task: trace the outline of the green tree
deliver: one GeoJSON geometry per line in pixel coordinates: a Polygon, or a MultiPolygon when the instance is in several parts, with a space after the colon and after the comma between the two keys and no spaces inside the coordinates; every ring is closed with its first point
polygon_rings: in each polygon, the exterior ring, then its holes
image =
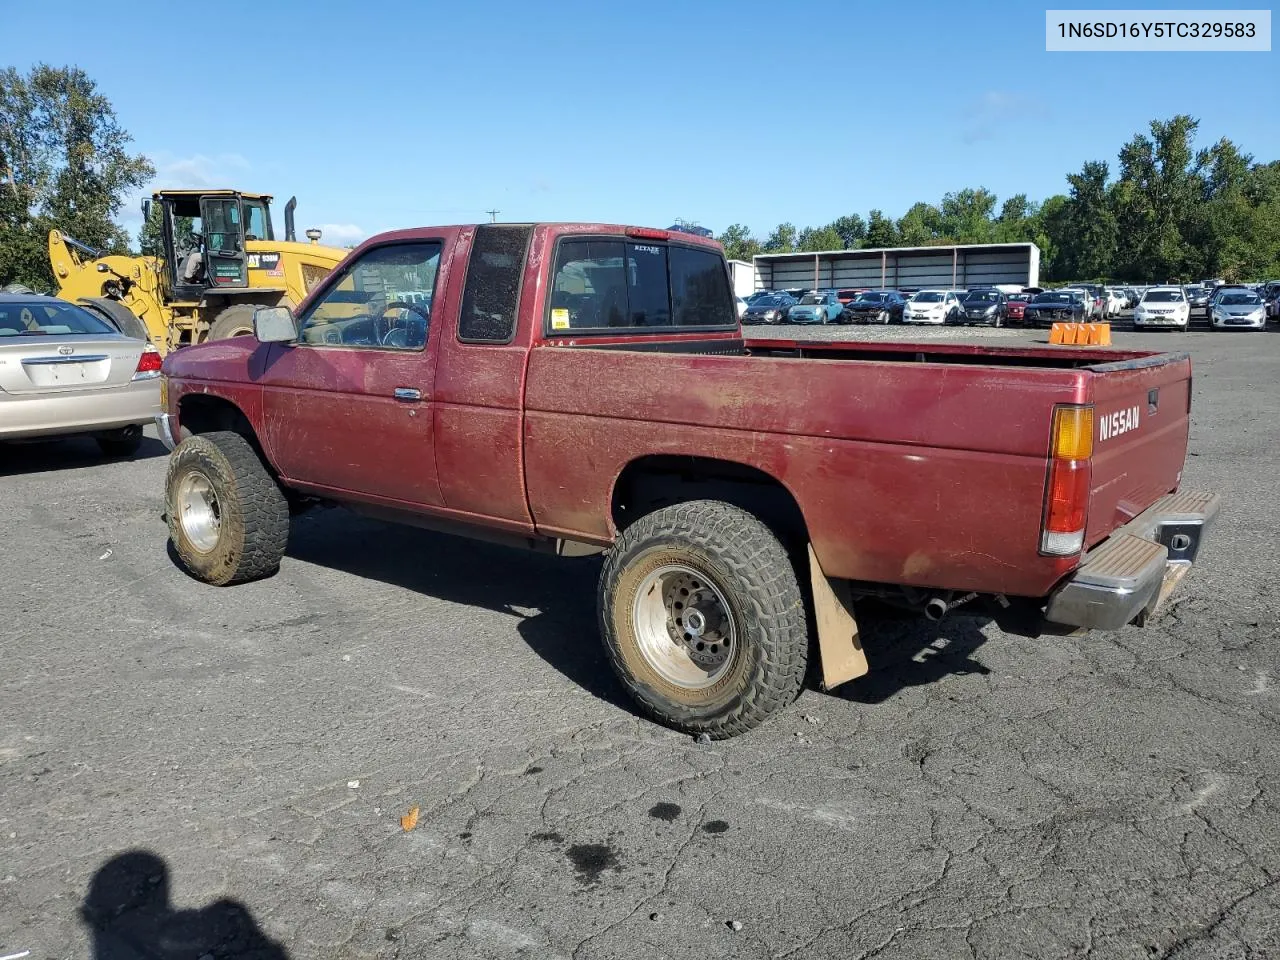
{"type": "Polygon", "coordinates": [[[907,246],[921,246],[939,242],[942,230],[942,219],[940,210],[931,204],[917,202],[897,221],[898,242],[907,246]]]}
{"type": "Polygon", "coordinates": [[[865,240],[867,229],[866,223],[860,215],[852,214],[839,217],[832,223],[832,227],[841,238],[842,249],[855,249],[865,240]]]}
{"type": "Polygon", "coordinates": [[[807,227],[800,231],[797,241],[798,249],[805,252],[816,252],[838,250],[844,249],[842,238],[833,225],[828,225],[821,227],[807,227]]]}
{"type": "Polygon", "coordinates": [[[750,261],[757,254],[763,251],[762,245],[751,233],[747,226],[740,224],[732,224],[717,239],[725,249],[726,258],[750,261]]]}
{"type": "Polygon", "coordinates": [[[1066,209],[1067,234],[1061,247],[1062,267],[1074,279],[1104,278],[1109,275],[1115,258],[1118,230],[1108,185],[1109,168],[1106,162],[1092,161],[1085,163],[1080,173],[1068,175],[1070,197],[1066,209]]]}
{"type": "Polygon", "coordinates": [[[83,71],[74,67],[55,68],[41,63],[23,75],[11,67],[0,71],[0,190],[8,195],[0,213],[0,284],[16,281],[49,291],[55,286],[45,250],[45,234],[53,226],[91,246],[115,252],[127,251],[128,237],[114,221],[126,198],[155,174],[147,158],[127,152],[131,138],[120,125],[110,102],[83,71]]]}
{"type": "Polygon", "coordinates": [[[796,227],[790,221],[779,225],[764,242],[763,248],[765,252],[774,253],[795,252],[798,238],[796,227]]]}
{"type": "Polygon", "coordinates": [[[865,239],[865,246],[871,248],[893,247],[899,243],[899,236],[897,228],[893,220],[885,216],[881,210],[874,209],[869,212],[867,224],[867,231],[865,239]]]}
{"type": "Polygon", "coordinates": [[[944,196],[941,205],[941,235],[957,243],[984,243],[989,241],[992,230],[992,217],[997,199],[994,194],[982,187],[975,189],[967,188],[944,196]]]}

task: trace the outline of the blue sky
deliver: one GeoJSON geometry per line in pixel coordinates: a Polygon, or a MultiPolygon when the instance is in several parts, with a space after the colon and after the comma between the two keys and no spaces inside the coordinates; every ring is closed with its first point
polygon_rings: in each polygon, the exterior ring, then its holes
{"type": "MultiPolygon", "coordinates": [[[[298,227],[322,225],[330,242],[349,242],[395,226],[479,221],[494,207],[502,220],[582,219],[665,226],[679,216],[716,229],[741,221],[763,236],[781,221],[815,225],[875,207],[897,217],[915,200],[938,201],[945,192],[970,186],[1040,198],[1065,190],[1065,175],[1092,158],[1113,161],[1121,144],[1153,119],[1184,112],[1200,118],[1202,145],[1226,135],[1261,161],[1280,158],[1280,53],[1045,53],[1043,5],[819,0],[583,2],[292,2],[200,4],[133,2],[115,12],[98,2],[47,4],[0,0],[1,61],[24,69],[36,62],[79,65],[97,81],[141,150],[155,161],[160,186],[233,186],[299,198],[298,227]],[[225,19],[225,34],[206,32],[216,16],[225,19]]],[[[137,227],[132,204],[125,223],[137,227]]]]}

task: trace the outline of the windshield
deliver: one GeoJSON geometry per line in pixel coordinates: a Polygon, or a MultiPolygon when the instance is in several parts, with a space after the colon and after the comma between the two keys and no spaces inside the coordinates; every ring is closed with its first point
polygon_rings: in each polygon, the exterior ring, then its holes
{"type": "Polygon", "coordinates": [[[785,298],[778,296],[765,296],[757,300],[753,305],[756,307],[775,307],[783,304],[785,298]]]}
{"type": "Polygon", "coordinates": [[[824,303],[824,298],[814,295],[806,295],[800,299],[800,305],[814,305],[824,303]]]}
{"type": "Polygon", "coordinates": [[[13,336],[107,334],[114,334],[118,332],[106,323],[79,307],[62,302],[19,301],[15,302],[0,302],[0,337],[13,336]]]}
{"type": "Polygon", "coordinates": [[[975,303],[986,302],[993,303],[998,301],[999,297],[998,293],[991,291],[981,291],[967,294],[965,298],[965,303],[975,303]]]}
{"type": "Polygon", "coordinates": [[[1144,302],[1176,303],[1185,301],[1181,291],[1165,290],[1149,291],[1144,298],[1144,302]]]}
{"type": "Polygon", "coordinates": [[[1018,294],[1014,294],[1009,297],[1009,300],[1013,302],[1027,302],[1031,300],[1031,294],[1020,293],[1018,294]]]}
{"type": "Polygon", "coordinates": [[[933,291],[923,291],[916,294],[911,298],[913,302],[933,303],[942,302],[944,296],[941,292],[933,291]]]}
{"type": "Polygon", "coordinates": [[[859,294],[855,302],[872,303],[878,303],[882,302],[884,298],[884,294],[873,292],[868,292],[859,294]]]}
{"type": "Polygon", "coordinates": [[[1068,293],[1054,292],[1046,292],[1035,297],[1032,303],[1068,303],[1072,302],[1074,298],[1072,294],[1068,293]]]}
{"type": "Polygon", "coordinates": [[[1256,294],[1237,293],[1223,295],[1220,301],[1222,305],[1259,305],[1262,301],[1256,294]]]}

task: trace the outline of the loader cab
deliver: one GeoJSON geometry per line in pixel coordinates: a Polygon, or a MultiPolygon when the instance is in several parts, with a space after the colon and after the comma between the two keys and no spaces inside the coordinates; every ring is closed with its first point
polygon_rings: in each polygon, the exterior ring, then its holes
{"type": "Polygon", "coordinates": [[[235,290],[249,287],[247,241],[275,240],[270,213],[271,197],[228,190],[211,191],[161,191],[152,197],[160,206],[167,279],[175,300],[200,300],[209,289],[235,290]]]}

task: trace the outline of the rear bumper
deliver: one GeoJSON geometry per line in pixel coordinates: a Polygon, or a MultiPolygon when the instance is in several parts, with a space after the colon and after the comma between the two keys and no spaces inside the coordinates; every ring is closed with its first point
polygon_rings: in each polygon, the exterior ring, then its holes
{"type": "Polygon", "coordinates": [[[161,408],[159,379],[149,379],[101,389],[59,393],[15,394],[0,394],[0,441],[90,434],[150,423],[161,408]]]}
{"type": "Polygon", "coordinates": [[[1080,568],[1049,597],[1045,619],[1054,623],[1091,629],[1116,630],[1136,620],[1141,623],[1158,611],[1196,559],[1202,540],[1218,514],[1221,499],[1215,494],[1187,491],[1164,497],[1087,554],[1080,568]]]}

